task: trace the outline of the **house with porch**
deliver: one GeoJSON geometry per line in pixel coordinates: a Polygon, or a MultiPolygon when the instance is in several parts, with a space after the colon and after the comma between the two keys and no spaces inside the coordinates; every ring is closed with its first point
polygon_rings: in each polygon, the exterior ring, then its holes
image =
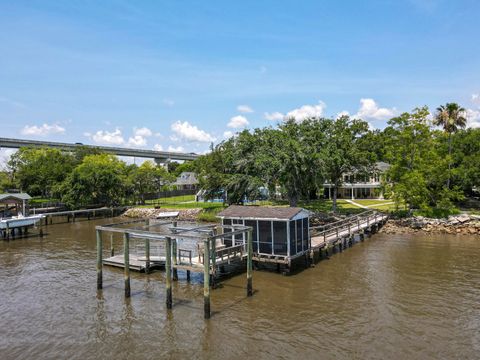
{"type": "MultiPolygon", "coordinates": [[[[377,162],[375,165],[374,170],[368,174],[356,172],[347,173],[343,175],[342,183],[338,189],[337,198],[344,199],[383,199],[382,184],[385,180],[385,173],[390,167],[389,163],[381,162],[377,162]]],[[[325,183],[324,186],[324,197],[330,199],[333,197],[333,184],[325,183]]]]}

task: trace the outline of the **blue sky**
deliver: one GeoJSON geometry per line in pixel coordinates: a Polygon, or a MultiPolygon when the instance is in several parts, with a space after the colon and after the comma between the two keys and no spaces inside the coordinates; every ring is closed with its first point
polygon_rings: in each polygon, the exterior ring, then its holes
{"type": "Polygon", "coordinates": [[[480,2],[475,0],[455,1],[428,0],[330,1],[4,1],[0,2],[0,136],[202,152],[207,149],[211,141],[218,142],[237,130],[276,124],[286,116],[294,116],[298,119],[311,115],[333,117],[344,111],[363,118],[377,128],[383,128],[388,118],[421,105],[427,105],[432,109],[448,101],[458,102],[469,109],[470,126],[480,126],[480,27],[478,21],[480,2]]]}

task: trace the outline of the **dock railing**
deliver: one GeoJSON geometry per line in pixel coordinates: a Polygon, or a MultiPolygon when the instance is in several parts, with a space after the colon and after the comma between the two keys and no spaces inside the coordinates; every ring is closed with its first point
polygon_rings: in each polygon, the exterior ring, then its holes
{"type": "Polygon", "coordinates": [[[323,237],[325,242],[329,236],[335,234],[337,239],[339,236],[339,234],[348,229],[348,234],[352,234],[352,229],[354,229],[353,231],[359,230],[361,225],[366,222],[367,227],[372,224],[376,224],[379,217],[383,218],[381,214],[377,211],[373,210],[368,210],[363,212],[356,215],[351,216],[344,219],[323,225],[321,225],[310,227],[310,231],[311,237],[323,237]]]}

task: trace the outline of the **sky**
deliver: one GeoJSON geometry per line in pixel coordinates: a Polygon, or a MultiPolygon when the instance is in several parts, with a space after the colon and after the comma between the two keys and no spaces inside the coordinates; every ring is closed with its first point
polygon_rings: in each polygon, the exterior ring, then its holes
{"type": "MultiPolygon", "coordinates": [[[[364,119],[374,128],[384,128],[389,118],[425,104],[432,110],[447,102],[457,102],[468,109],[469,126],[480,127],[480,29],[478,22],[480,1],[468,0],[258,1],[20,1],[0,0],[0,137],[44,140],[203,153],[212,143],[217,143],[243,129],[276,125],[287,117],[294,117],[299,121],[309,116],[335,117],[345,113],[364,119]]],[[[0,158],[4,160],[12,151],[1,149],[0,158]]]]}

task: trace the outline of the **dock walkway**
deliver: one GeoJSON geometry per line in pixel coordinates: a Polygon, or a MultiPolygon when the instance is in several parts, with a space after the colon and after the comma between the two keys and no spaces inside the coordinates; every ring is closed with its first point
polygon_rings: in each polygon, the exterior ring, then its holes
{"type": "Polygon", "coordinates": [[[358,215],[350,217],[340,221],[323,226],[310,227],[311,237],[311,248],[314,249],[329,246],[333,246],[345,238],[366,232],[370,232],[374,231],[386,222],[388,216],[384,214],[373,211],[367,211],[358,215]]]}

